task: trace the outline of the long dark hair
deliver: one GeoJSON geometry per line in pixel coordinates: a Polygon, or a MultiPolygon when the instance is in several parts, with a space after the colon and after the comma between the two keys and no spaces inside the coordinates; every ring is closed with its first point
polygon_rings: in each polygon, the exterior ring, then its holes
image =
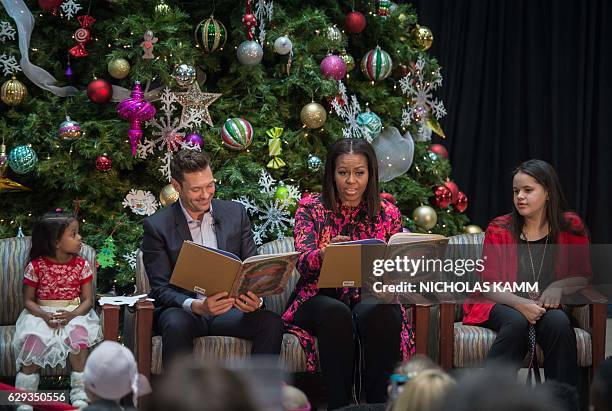
{"type": "Polygon", "coordinates": [[[75,219],[71,214],[64,213],[60,211],[45,213],[34,225],[32,233],[32,243],[29,256],[29,262],[41,256],[55,257],[56,253],[56,247],[57,243],[62,237],[66,229],[75,219]]]}
{"type": "Polygon", "coordinates": [[[362,155],[367,159],[369,176],[367,185],[363,197],[369,217],[373,219],[380,212],[380,199],[378,179],[378,162],[374,151],[370,143],[363,139],[350,138],[339,140],[332,145],[328,151],[323,180],[323,187],[321,199],[326,208],[330,209],[335,212],[338,212],[339,205],[338,190],[336,186],[335,179],[336,161],[341,155],[348,154],[362,155]]]}
{"type": "MultiPolygon", "coordinates": [[[[512,173],[512,178],[520,172],[528,175],[534,178],[548,192],[548,198],[545,205],[545,218],[549,225],[549,230],[551,242],[557,242],[559,233],[569,228],[566,222],[563,214],[570,209],[562,190],[557,173],[550,163],[537,159],[532,159],[520,164],[512,173]]],[[[519,239],[524,223],[524,217],[520,215],[513,205],[512,214],[512,230],[515,238],[519,239]]]]}

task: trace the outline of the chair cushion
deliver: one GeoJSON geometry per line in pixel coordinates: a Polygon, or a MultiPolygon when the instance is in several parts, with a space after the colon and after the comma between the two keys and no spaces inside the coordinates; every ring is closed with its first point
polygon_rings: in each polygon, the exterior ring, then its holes
{"type": "MultiPolygon", "coordinates": [[[[219,336],[208,336],[194,339],[194,352],[196,357],[206,361],[218,361],[221,359],[228,361],[237,360],[246,358],[250,355],[252,343],[247,340],[233,337],[219,336]]],[[[280,363],[285,365],[287,372],[306,372],[306,356],[296,336],[285,333],[283,339],[280,357],[280,363]]],[[[152,351],[151,374],[161,374],[163,370],[161,358],[162,348],[162,340],[161,336],[154,336],[152,339],[152,351]]],[[[314,340],[318,349],[318,341],[314,340]]]]}
{"type": "MultiPolygon", "coordinates": [[[[15,332],[15,326],[0,326],[0,376],[13,376],[17,374],[16,365],[16,360],[15,362],[16,354],[13,348],[13,339],[15,332]]],[[[68,361],[67,362],[67,367],[57,367],[53,368],[47,367],[40,373],[44,376],[61,376],[69,374],[68,361]]]]}
{"type": "MultiPolygon", "coordinates": [[[[496,337],[496,333],[489,329],[483,327],[464,325],[457,321],[454,325],[454,343],[453,366],[456,368],[461,368],[481,366],[487,355],[496,337]]],[[[579,367],[590,367],[592,362],[591,338],[590,334],[584,330],[579,328],[574,328],[576,335],[577,342],[578,362],[579,367]]],[[[542,352],[541,348],[538,344],[536,348],[540,365],[543,366],[544,353],[542,352]]],[[[528,358],[526,357],[523,366],[528,367],[528,358]]]]}

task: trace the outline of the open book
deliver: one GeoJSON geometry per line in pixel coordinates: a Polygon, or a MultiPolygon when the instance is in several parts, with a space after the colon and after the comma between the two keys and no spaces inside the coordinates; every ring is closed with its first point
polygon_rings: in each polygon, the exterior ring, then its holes
{"type": "Polygon", "coordinates": [[[396,233],[387,242],[377,239],[367,239],[336,243],[328,245],[326,249],[318,282],[318,288],[362,287],[362,274],[371,274],[365,272],[366,269],[371,270],[373,265],[373,261],[377,259],[393,259],[397,257],[406,255],[410,257],[418,258],[424,253],[428,255],[440,248],[446,245],[448,241],[447,237],[435,234],[407,233],[396,233]]]}
{"type": "Polygon", "coordinates": [[[171,284],[202,295],[210,296],[226,290],[231,298],[251,291],[260,297],[282,293],[286,287],[289,278],[295,267],[299,253],[295,252],[280,254],[268,254],[253,256],[241,261],[239,257],[227,251],[202,246],[190,241],[184,241],[170,280],[171,284]]]}

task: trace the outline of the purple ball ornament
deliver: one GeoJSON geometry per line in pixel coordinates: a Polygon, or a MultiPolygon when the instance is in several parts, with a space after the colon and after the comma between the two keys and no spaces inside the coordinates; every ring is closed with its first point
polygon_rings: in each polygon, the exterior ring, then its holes
{"type": "Polygon", "coordinates": [[[135,156],[137,151],[138,144],[143,134],[142,127],[142,123],[151,119],[156,115],[156,109],[152,104],[144,99],[144,94],[141,88],[140,82],[136,81],[133,89],[131,93],[131,97],[124,100],[117,106],[117,112],[120,117],[130,122],[130,128],[128,131],[128,136],[132,151],[132,155],[135,156]]]}
{"type": "Polygon", "coordinates": [[[203,143],[203,139],[201,135],[195,132],[194,132],[185,136],[183,140],[186,143],[190,143],[195,146],[202,147],[203,143]]]}
{"type": "Polygon", "coordinates": [[[73,72],[69,62],[68,61],[67,67],[65,71],[65,77],[69,80],[71,80],[73,75],[73,72]]]}
{"type": "Polygon", "coordinates": [[[330,54],[323,59],[320,66],[321,73],[326,77],[331,78],[335,80],[342,80],[346,73],[346,64],[343,59],[339,56],[330,54]]]}

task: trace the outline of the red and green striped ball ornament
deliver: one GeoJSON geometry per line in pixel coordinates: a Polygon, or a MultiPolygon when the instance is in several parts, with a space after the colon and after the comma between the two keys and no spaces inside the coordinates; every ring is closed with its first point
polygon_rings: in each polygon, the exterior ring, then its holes
{"type": "Polygon", "coordinates": [[[253,133],[252,125],[246,120],[242,118],[228,118],[225,122],[222,128],[221,133],[223,144],[229,148],[235,150],[244,150],[252,143],[253,133]]]}
{"type": "Polygon", "coordinates": [[[217,20],[211,15],[208,19],[201,21],[196,27],[194,35],[196,43],[199,49],[206,53],[211,53],[219,49],[222,49],[226,42],[227,38],[227,32],[225,26],[218,20],[217,20]]]}
{"type": "Polygon", "coordinates": [[[365,76],[372,81],[379,81],[385,79],[391,74],[393,65],[392,60],[389,54],[378,46],[376,48],[368,52],[363,58],[361,62],[361,69],[365,76]]]}

